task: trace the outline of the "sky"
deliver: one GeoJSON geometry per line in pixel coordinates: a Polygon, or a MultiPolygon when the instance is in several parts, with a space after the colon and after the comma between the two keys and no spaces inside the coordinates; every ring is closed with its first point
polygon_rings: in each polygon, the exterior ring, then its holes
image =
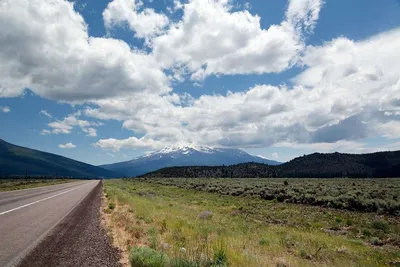
{"type": "Polygon", "coordinates": [[[400,150],[400,0],[291,0],[287,1],[237,0],[1,0],[0,5],[0,120],[0,138],[15,144],[58,154],[95,165],[123,161],[172,145],[194,145],[241,148],[252,154],[283,162],[312,152],[366,153],[385,150],[400,150]]]}

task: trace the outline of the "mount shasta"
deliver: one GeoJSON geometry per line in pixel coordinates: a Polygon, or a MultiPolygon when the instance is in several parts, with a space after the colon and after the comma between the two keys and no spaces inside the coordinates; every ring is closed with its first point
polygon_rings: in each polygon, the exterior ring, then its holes
{"type": "Polygon", "coordinates": [[[208,166],[231,165],[240,163],[251,162],[263,163],[271,165],[276,165],[280,164],[279,162],[251,155],[240,149],[224,148],[213,148],[201,146],[168,146],[161,150],[129,161],[121,162],[112,164],[102,165],[100,167],[128,176],[135,176],[140,175],[166,167],[179,166],[208,166]]]}

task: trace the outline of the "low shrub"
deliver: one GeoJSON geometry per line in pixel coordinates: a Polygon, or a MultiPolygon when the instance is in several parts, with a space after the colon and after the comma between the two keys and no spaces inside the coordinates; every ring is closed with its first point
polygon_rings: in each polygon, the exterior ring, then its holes
{"type": "Polygon", "coordinates": [[[370,230],[366,229],[363,229],[362,232],[365,237],[370,237],[371,235],[371,234],[370,230]]]}
{"type": "Polygon", "coordinates": [[[262,199],[283,202],[303,204],[355,211],[374,212],[381,214],[400,215],[400,203],[398,197],[400,190],[397,179],[381,179],[377,180],[363,179],[357,179],[357,181],[350,179],[276,179],[230,179],[224,178],[223,182],[217,178],[207,178],[207,183],[204,183],[204,178],[151,178],[143,181],[152,183],[170,186],[174,186],[186,189],[192,189],[225,195],[240,196],[258,196],[262,199]]]}
{"type": "Polygon", "coordinates": [[[115,208],[115,204],[112,202],[111,201],[108,205],[108,207],[111,211],[112,210],[115,208]]]}
{"type": "Polygon", "coordinates": [[[376,220],[372,222],[372,224],[373,228],[384,231],[384,232],[388,231],[389,227],[387,222],[382,220],[376,220]]]}
{"type": "Polygon", "coordinates": [[[346,219],[346,224],[347,226],[351,226],[354,225],[354,221],[351,219],[346,219]]]}
{"type": "Polygon", "coordinates": [[[130,252],[129,260],[132,267],[165,267],[169,265],[169,261],[167,256],[164,253],[160,252],[148,247],[133,247],[130,252]]]}
{"type": "Polygon", "coordinates": [[[374,237],[372,238],[371,239],[371,244],[375,246],[379,246],[383,245],[383,243],[379,238],[375,237],[374,237]]]}

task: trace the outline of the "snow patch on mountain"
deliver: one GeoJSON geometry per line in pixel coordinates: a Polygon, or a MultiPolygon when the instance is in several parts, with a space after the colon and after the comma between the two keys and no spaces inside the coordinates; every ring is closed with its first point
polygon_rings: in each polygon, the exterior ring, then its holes
{"type": "Polygon", "coordinates": [[[167,154],[179,152],[183,154],[188,154],[192,151],[196,151],[206,153],[213,153],[215,152],[213,148],[203,146],[199,146],[186,144],[187,145],[173,146],[168,146],[161,150],[157,152],[152,153],[152,155],[157,154],[167,154]]]}
{"type": "Polygon", "coordinates": [[[134,176],[139,175],[165,167],[180,166],[210,166],[231,165],[240,163],[253,162],[264,163],[272,165],[277,165],[279,162],[251,155],[242,150],[234,148],[215,148],[203,146],[199,146],[188,144],[176,146],[168,146],[159,151],[148,153],[145,155],[129,161],[116,163],[107,165],[103,165],[104,168],[122,173],[128,176],[134,176]]]}

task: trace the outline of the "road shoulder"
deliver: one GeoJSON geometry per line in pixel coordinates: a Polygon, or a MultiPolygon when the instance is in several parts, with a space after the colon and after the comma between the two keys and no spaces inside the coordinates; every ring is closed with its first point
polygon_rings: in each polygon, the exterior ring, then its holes
{"type": "Polygon", "coordinates": [[[105,266],[110,267],[119,266],[119,254],[117,250],[110,245],[111,243],[107,235],[100,222],[100,211],[101,203],[102,185],[100,182],[91,193],[66,217],[17,265],[21,267],[50,266],[63,266],[67,267],[84,266],[105,266]]]}

